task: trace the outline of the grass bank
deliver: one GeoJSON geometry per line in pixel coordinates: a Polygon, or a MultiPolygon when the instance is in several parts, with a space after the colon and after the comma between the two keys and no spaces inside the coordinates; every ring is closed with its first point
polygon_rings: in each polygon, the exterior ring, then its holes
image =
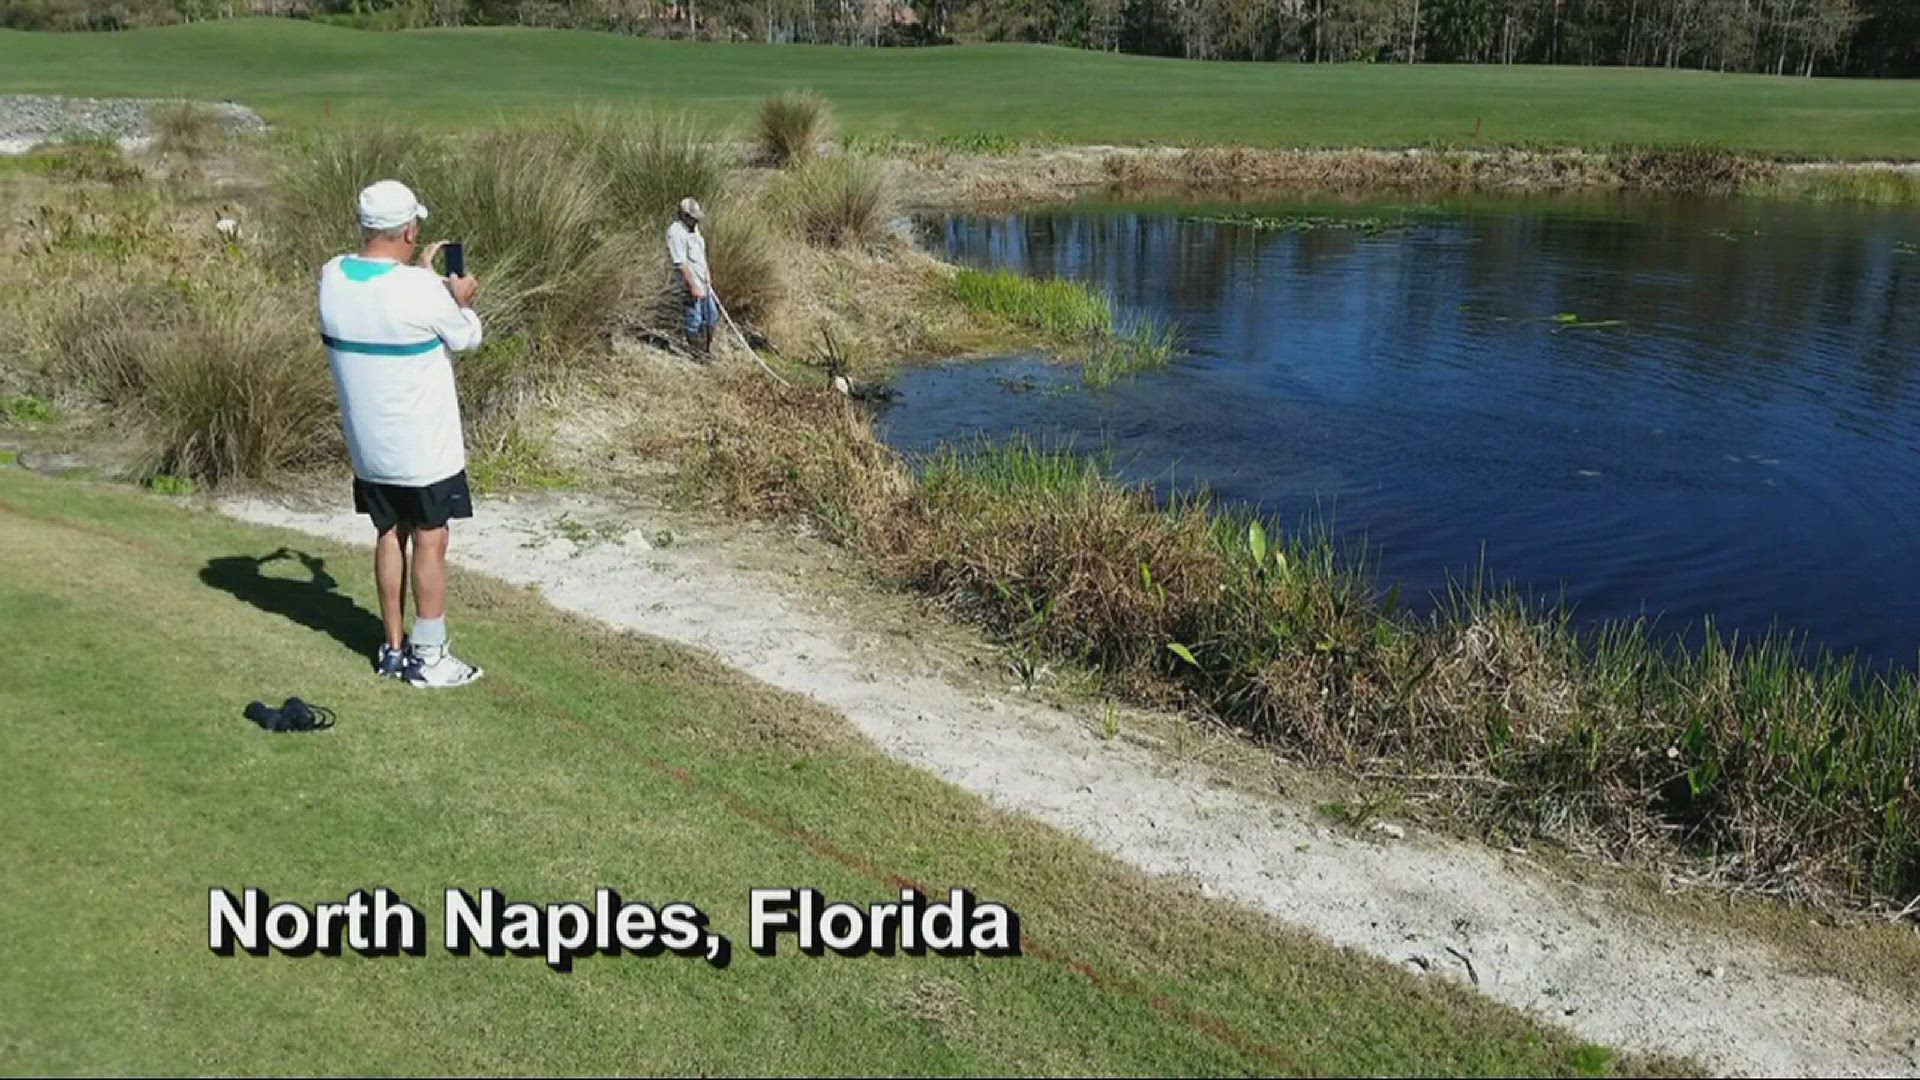
{"type": "Polygon", "coordinates": [[[695,655],[559,615],[520,590],[459,574],[453,600],[473,654],[514,659],[459,696],[425,695],[369,677],[365,647],[379,636],[362,553],[177,508],[160,498],[0,468],[0,611],[19,636],[0,706],[0,765],[14,808],[0,841],[10,870],[0,891],[15,1003],[0,1022],[0,1060],[10,1072],[271,1072],[1314,1073],[1560,1073],[1609,1071],[1612,1059],[1443,982],[1419,979],[1131,872],[1073,842],[887,760],[818,709],[752,684],[695,655]],[[253,885],[309,902],[381,883],[435,912],[441,888],[495,886],[527,899],[582,898],[606,884],[634,899],[695,901],[737,945],[728,970],[674,958],[588,958],[560,976],[535,959],[451,957],[434,945],[423,958],[216,958],[205,945],[207,888],[253,885]],[[757,957],[743,948],[748,888],[786,882],[862,902],[894,896],[900,877],[1005,901],[1023,916],[1030,955],[1015,959],[757,957]],[[239,716],[246,700],[293,692],[336,708],[340,726],[320,735],[267,735],[239,716]]]}
{"type": "Polygon", "coordinates": [[[738,512],[801,517],[862,555],[884,579],[932,598],[953,615],[991,631],[1031,666],[1063,662],[1094,673],[1109,694],[1211,714],[1303,760],[1420,800],[1440,822],[1506,837],[1539,837],[1578,850],[1675,867],[1734,888],[1826,903],[1900,907],[1920,892],[1920,675],[1868,675],[1844,660],[1804,657],[1782,640],[1687,652],[1639,622],[1576,633],[1563,614],[1491,588],[1464,587],[1434,616],[1414,617],[1325,542],[1196,497],[1160,502],[1150,489],[1121,485],[1084,458],[1019,445],[942,454],[916,473],[876,440],[865,418],[832,395],[787,390],[747,379],[705,387],[680,407],[703,418],[701,439],[677,447],[690,486],[738,512]]]}
{"type": "Polygon", "coordinates": [[[0,33],[0,91],[101,96],[177,96],[244,101],[278,123],[306,127],[344,119],[375,120],[403,99],[411,117],[453,128],[495,115],[559,115],[582,101],[683,106],[718,124],[731,123],[766,95],[795,87],[812,89],[832,103],[850,134],[951,140],[991,147],[1009,139],[1025,142],[1312,147],[1460,145],[1593,147],[1701,144],[1769,157],[1920,159],[1920,89],[1909,80],[1811,79],[1636,69],[1450,65],[1310,65],[1186,61],[1033,46],[879,49],[668,42],[597,33],[500,28],[376,33],[292,20],[227,20],[108,34],[0,33]]]}

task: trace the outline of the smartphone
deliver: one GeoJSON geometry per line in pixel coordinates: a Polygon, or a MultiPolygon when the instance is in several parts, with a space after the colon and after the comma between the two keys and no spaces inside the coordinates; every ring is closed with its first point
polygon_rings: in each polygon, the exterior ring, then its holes
{"type": "Polygon", "coordinates": [[[464,248],[462,242],[447,242],[441,250],[445,272],[447,276],[463,276],[466,272],[464,258],[464,248]]]}

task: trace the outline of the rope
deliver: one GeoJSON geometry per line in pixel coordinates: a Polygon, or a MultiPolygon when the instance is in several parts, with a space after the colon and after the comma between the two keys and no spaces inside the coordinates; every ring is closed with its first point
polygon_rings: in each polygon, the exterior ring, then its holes
{"type": "Polygon", "coordinates": [[[729,327],[752,358],[768,375],[784,386],[793,385],[773,369],[760,357],[719,299],[716,293],[709,291],[709,295],[713,298],[716,307],[729,327]]]}

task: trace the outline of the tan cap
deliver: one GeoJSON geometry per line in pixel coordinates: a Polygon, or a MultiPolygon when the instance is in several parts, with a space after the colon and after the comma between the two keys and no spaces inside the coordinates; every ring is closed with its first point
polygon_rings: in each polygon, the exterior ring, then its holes
{"type": "Polygon", "coordinates": [[[700,220],[704,217],[704,213],[698,202],[693,197],[686,197],[681,200],[678,207],[680,213],[696,221],[700,220]]]}

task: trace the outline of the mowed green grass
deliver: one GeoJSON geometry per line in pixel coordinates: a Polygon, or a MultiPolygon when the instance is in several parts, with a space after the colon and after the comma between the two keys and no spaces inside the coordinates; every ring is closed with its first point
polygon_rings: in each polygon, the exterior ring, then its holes
{"type": "Polygon", "coordinates": [[[1266,146],[1393,146],[1473,142],[1477,118],[1483,142],[1594,146],[1700,142],[1779,155],[1920,158],[1920,81],[1831,80],[1654,70],[1540,67],[1252,64],[1137,57],[1037,46],[884,49],[668,42],[597,33],[501,28],[376,33],[289,20],[236,20],[106,34],[0,33],[0,92],[235,98],[277,121],[302,125],[343,118],[415,120],[450,126],[563,109],[576,102],[652,102],[690,108],[719,122],[739,122],[761,96],[788,87],[810,87],[829,97],[850,131],[926,137],[983,133],[1078,143],[1248,144],[1266,146]]]}
{"type": "Polygon", "coordinates": [[[0,620],[8,629],[0,682],[0,772],[7,809],[0,835],[0,984],[0,1071],[23,1072],[1363,1073],[1568,1072],[1622,1067],[1620,1061],[1467,993],[1328,946],[1125,869],[1084,846],[882,758],[833,717],[685,652],[560,615],[525,591],[460,573],[452,605],[459,646],[491,672],[471,689],[435,695],[374,679],[360,649],[375,632],[363,553],[174,506],[155,495],[0,468],[0,620]],[[895,876],[1009,902],[1023,917],[1030,955],[996,959],[757,956],[745,949],[748,888],[806,884],[861,903],[893,896],[895,876]],[[586,899],[602,884],[635,899],[700,903],[736,946],[728,970],[681,958],[587,958],[563,976],[536,959],[449,956],[439,945],[441,889],[497,886],[524,900],[586,899]],[[311,902],[385,884],[428,914],[429,951],[421,958],[218,958],[207,949],[207,889],[215,885],[311,902]],[[323,734],[268,735],[240,717],[246,701],[295,693],[338,709],[339,727],[323,734]],[[285,544],[310,557],[255,563],[285,544]]]}

